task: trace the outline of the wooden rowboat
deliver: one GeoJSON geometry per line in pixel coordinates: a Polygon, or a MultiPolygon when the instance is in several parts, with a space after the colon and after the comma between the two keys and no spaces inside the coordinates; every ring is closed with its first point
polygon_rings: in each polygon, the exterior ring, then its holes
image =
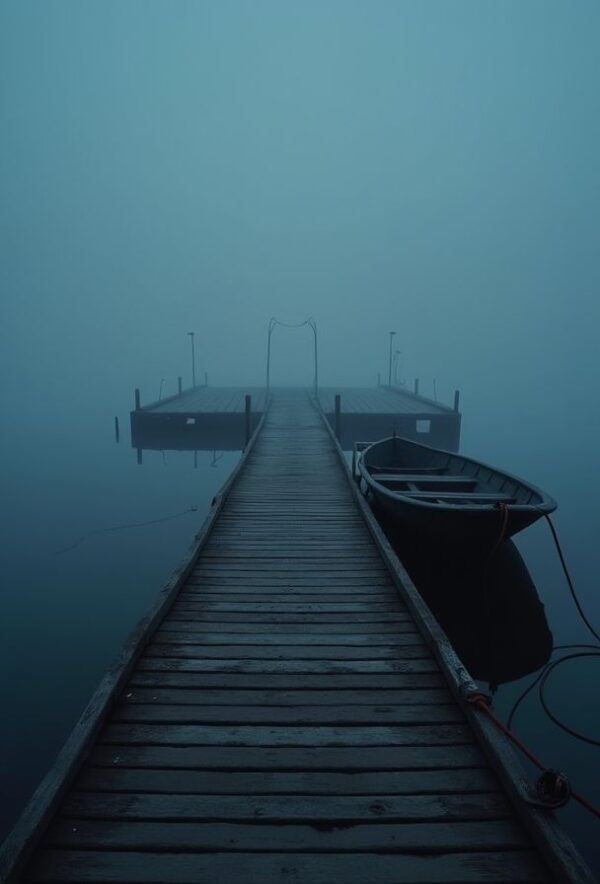
{"type": "Polygon", "coordinates": [[[506,539],[557,508],[554,500],[532,484],[473,459],[394,436],[366,446],[359,443],[355,446],[355,474],[363,489],[402,527],[414,533],[430,535],[441,541],[454,543],[462,541],[506,539]]]}

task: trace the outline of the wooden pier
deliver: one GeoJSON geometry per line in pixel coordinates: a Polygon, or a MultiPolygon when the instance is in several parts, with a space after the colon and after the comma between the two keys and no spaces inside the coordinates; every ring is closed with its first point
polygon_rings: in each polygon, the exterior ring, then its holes
{"type": "Polygon", "coordinates": [[[357,884],[404,882],[593,882],[593,877],[551,813],[525,803],[520,770],[511,751],[484,716],[466,704],[462,691],[471,681],[394,555],[351,481],[332,432],[305,393],[279,393],[214,508],[193,555],[163,592],[100,687],[65,749],[7,842],[0,860],[0,877],[7,882],[179,882],[357,884]]]}

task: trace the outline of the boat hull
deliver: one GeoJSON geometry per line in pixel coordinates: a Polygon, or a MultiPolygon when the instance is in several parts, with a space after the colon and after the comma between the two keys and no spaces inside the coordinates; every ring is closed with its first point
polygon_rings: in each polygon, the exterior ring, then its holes
{"type": "Polygon", "coordinates": [[[556,508],[554,500],[532,484],[475,460],[396,437],[368,446],[358,459],[358,470],[362,488],[376,503],[386,515],[407,532],[434,537],[437,542],[449,544],[483,542],[491,544],[513,536],[556,508]]]}

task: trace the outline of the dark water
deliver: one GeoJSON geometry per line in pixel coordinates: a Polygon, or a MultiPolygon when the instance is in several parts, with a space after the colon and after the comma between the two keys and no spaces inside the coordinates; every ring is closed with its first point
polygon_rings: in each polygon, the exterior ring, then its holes
{"type": "MultiPolygon", "coordinates": [[[[3,589],[0,599],[1,686],[5,715],[0,734],[0,840],[7,832],[34,788],[47,770],[117,650],[180,559],[201,524],[214,495],[240,456],[226,452],[213,467],[213,453],[194,453],[144,453],[144,464],[138,467],[126,427],[120,445],[115,445],[111,421],[86,413],[68,427],[49,424],[34,434],[15,425],[5,431],[2,467],[2,565],[3,589]],[[85,534],[116,525],[157,519],[187,510],[195,504],[199,510],[154,525],[93,535],[67,552],[57,553],[85,534]]],[[[551,492],[560,502],[555,520],[582,601],[593,623],[600,623],[600,603],[595,580],[600,567],[599,520],[592,491],[600,485],[592,433],[570,436],[559,453],[549,444],[544,450],[508,433],[488,432],[481,423],[464,426],[462,450],[530,479],[551,492]]],[[[564,771],[578,790],[600,805],[598,748],[574,740],[547,720],[536,697],[531,696],[516,717],[515,729],[547,765],[564,771]]],[[[540,522],[516,540],[534,581],[556,644],[590,640],[569,597],[547,527],[540,522]]],[[[572,726],[597,738],[600,733],[600,658],[569,661],[553,676],[547,691],[552,708],[572,726]]],[[[591,866],[600,871],[599,824],[572,801],[559,816],[591,866]]],[[[495,706],[504,718],[518,694],[531,681],[531,676],[499,685],[495,706]]],[[[514,600],[514,617],[523,618],[522,607],[514,600]]],[[[510,603],[505,606],[505,623],[510,622],[510,603]]]]}
{"type": "Polygon", "coordinates": [[[15,424],[4,437],[2,528],[2,593],[0,599],[0,689],[3,699],[4,719],[0,734],[0,841],[14,822],[22,806],[52,762],[101,677],[128,634],[183,556],[209,509],[211,499],[238,460],[239,453],[223,453],[214,467],[211,452],[198,452],[196,469],[192,452],[144,452],[143,466],[137,466],[136,453],[129,446],[129,430],[123,431],[121,445],[115,445],[112,424],[86,414],[68,429],[50,425],[40,427],[35,439],[15,424]],[[158,519],[187,510],[197,504],[198,511],[149,526],[96,534],[66,552],[57,553],[86,534],[112,526],[158,519]]]}

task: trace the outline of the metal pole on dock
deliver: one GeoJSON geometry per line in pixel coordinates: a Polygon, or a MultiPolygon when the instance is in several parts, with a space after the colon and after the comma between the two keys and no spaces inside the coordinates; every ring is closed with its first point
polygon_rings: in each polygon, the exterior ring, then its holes
{"type": "Polygon", "coordinates": [[[139,388],[136,388],[134,393],[135,397],[135,411],[140,410],[140,392],[139,388]]]}
{"type": "Polygon", "coordinates": [[[268,400],[270,389],[270,367],[271,345],[271,339],[272,333],[277,321],[273,316],[269,321],[268,329],[267,352],[266,375],[266,388],[267,400],[268,400]]]}
{"type": "Polygon", "coordinates": [[[247,394],[245,396],[245,442],[246,446],[249,443],[251,435],[251,395],[247,394]]]}
{"type": "Polygon", "coordinates": [[[392,358],[393,338],[396,333],[394,330],[389,332],[390,337],[389,346],[389,355],[388,386],[392,386],[392,358]]]}
{"type": "Polygon", "coordinates": [[[335,435],[339,442],[341,433],[341,395],[336,393],[335,398],[335,435]]]}
{"type": "Polygon", "coordinates": [[[457,412],[459,411],[459,404],[460,392],[459,390],[455,390],[454,399],[454,411],[457,412]]]}
{"type": "Polygon", "coordinates": [[[316,397],[318,394],[318,349],[317,328],[315,320],[311,317],[307,321],[307,323],[313,331],[314,339],[314,391],[316,397]]]}
{"type": "Polygon", "coordinates": [[[120,440],[119,422],[119,418],[116,415],[114,419],[115,433],[115,440],[118,444],[120,440]]]}
{"type": "Polygon", "coordinates": [[[195,365],[195,352],[194,337],[195,333],[192,331],[187,333],[191,339],[191,347],[192,369],[192,386],[194,387],[196,386],[195,365]]]}

